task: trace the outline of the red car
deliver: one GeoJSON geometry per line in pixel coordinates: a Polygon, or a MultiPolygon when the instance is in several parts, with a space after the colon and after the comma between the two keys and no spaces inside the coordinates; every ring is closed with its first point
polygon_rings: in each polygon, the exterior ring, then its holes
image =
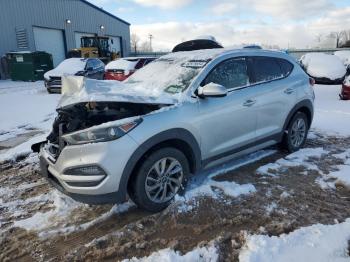
{"type": "Polygon", "coordinates": [[[350,100],[350,76],[346,78],[343,83],[342,86],[341,94],[339,95],[342,100],[350,100]]]}
{"type": "Polygon", "coordinates": [[[105,74],[104,79],[107,80],[112,80],[123,81],[133,74],[135,71],[143,67],[157,58],[153,57],[128,57],[126,58],[122,58],[112,61],[105,66],[105,74]]]}

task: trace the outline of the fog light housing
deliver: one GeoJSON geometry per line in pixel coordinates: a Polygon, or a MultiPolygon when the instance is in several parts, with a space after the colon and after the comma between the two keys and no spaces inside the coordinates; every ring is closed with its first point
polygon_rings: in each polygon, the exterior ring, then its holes
{"type": "Polygon", "coordinates": [[[103,169],[98,166],[93,165],[91,166],[84,166],[72,168],[68,169],[63,172],[65,175],[78,176],[101,176],[105,177],[106,175],[106,174],[103,170],[103,169]]]}

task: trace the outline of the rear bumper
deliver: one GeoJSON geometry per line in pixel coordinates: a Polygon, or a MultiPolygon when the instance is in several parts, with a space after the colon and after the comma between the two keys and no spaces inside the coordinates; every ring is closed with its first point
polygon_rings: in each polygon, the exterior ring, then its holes
{"type": "Polygon", "coordinates": [[[322,77],[324,78],[319,78],[311,76],[311,77],[315,79],[316,84],[326,84],[331,85],[342,84],[344,80],[344,77],[342,78],[337,79],[333,80],[326,78],[322,77]]]}
{"type": "Polygon", "coordinates": [[[345,86],[345,87],[343,86],[340,94],[340,98],[344,100],[350,100],[350,88],[345,86]]]}

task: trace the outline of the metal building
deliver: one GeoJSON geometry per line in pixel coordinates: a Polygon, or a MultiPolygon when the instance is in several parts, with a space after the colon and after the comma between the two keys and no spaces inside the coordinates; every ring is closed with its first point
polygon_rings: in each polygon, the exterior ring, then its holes
{"type": "Polygon", "coordinates": [[[45,51],[52,54],[55,66],[65,58],[68,50],[80,47],[80,36],[90,36],[96,34],[110,37],[110,44],[112,51],[119,52],[123,56],[128,56],[130,49],[130,24],[127,22],[84,0],[0,0],[0,57],[10,51],[45,51]]]}

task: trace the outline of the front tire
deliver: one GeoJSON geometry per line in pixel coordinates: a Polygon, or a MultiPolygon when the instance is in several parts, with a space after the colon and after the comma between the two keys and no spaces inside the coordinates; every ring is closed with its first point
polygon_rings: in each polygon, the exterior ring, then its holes
{"type": "Polygon", "coordinates": [[[169,148],[162,148],[150,154],[141,165],[131,185],[130,198],[141,208],[153,212],[158,212],[167,207],[173,199],[175,195],[183,190],[186,179],[190,173],[188,161],[185,155],[177,149],[168,147],[169,148]]]}
{"type": "Polygon", "coordinates": [[[297,112],[293,117],[290,122],[287,129],[282,142],[283,148],[287,149],[290,153],[297,151],[304,146],[307,137],[308,131],[309,129],[307,116],[302,112],[297,112]]]}

